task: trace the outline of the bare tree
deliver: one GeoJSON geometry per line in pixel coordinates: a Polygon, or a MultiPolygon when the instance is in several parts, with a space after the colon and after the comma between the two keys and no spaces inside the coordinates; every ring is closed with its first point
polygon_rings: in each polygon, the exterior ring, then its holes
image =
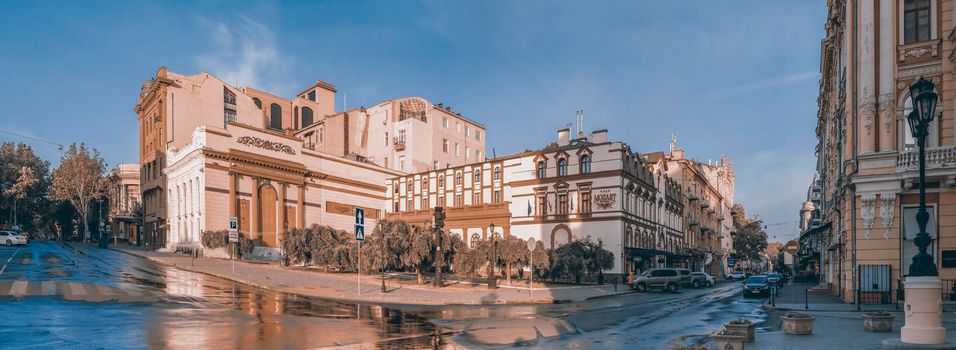
{"type": "Polygon", "coordinates": [[[34,186],[40,181],[38,179],[34,174],[31,168],[25,166],[20,168],[20,173],[15,183],[5,191],[7,195],[14,199],[13,221],[15,226],[17,225],[17,221],[16,202],[25,198],[29,189],[34,186]]]}
{"type": "Polygon", "coordinates": [[[59,166],[52,172],[52,186],[50,194],[53,199],[69,202],[83,219],[84,239],[89,239],[90,235],[89,230],[88,217],[91,201],[101,196],[107,188],[108,182],[105,176],[106,172],[106,162],[95,148],[89,149],[83,144],[72,144],[61,158],[59,166]]]}

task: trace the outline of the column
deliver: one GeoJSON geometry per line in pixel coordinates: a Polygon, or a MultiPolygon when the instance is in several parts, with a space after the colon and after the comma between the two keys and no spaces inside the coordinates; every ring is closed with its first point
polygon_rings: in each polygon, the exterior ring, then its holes
{"type": "Polygon", "coordinates": [[[301,183],[298,187],[298,198],[297,209],[298,223],[298,227],[305,228],[305,211],[304,207],[305,185],[301,183]]]}
{"type": "Polygon", "coordinates": [[[861,149],[860,154],[872,153],[876,151],[876,130],[875,126],[877,114],[875,55],[874,19],[875,9],[873,0],[861,0],[860,5],[860,24],[859,29],[860,33],[859,44],[859,82],[860,86],[859,95],[860,96],[858,109],[859,113],[859,118],[857,127],[861,149]]]}
{"type": "Polygon", "coordinates": [[[230,217],[238,217],[237,213],[236,186],[236,174],[231,172],[228,174],[229,188],[229,193],[228,212],[230,217]]]}
{"type": "Polygon", "coordinates": [[[879,1],[879,96],[878,100],[879,122],[879,152],[892,152],[896,150],[897,134],[896,130],[897,126],[895,115],[896,111],[896,101],[894,75],[896,58],[895,54],[896,46],[894,41],[896,28],[894,24],[894,1],[879,1]]]}
{"type": "Polygon", "coordinates": [[[260,231],[258,227],[259,221],[259,196],[258,192],[259,186],[259,178],[254,176],[250,177],[251,187],[251,197],[252,195],[250,206],[250,230],[249,238],[256,238],[260,237],[260,231]]]}
{"type": "Polygon", "coordinates": [[[286,224],[287,223],[286,216],[285,198],[286,192],[286,183],[278,183],[278,191],[279,215],[278,221],[280,221],[279,225],[279,229],[277,233],[277,242],[282,240],[283,235],[285,230],[287,229],[286,224]]]}

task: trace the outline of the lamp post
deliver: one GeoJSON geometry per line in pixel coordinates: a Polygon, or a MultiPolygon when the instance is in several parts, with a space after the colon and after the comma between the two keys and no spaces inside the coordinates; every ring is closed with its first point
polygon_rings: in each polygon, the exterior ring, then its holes
{"type": "Polygon", "coordinates": [[[941,283],[933,256],[926,251],[932,239],[926,231],[929,215],[926,209],[925,196],[925,148],[928,135],[928,128],[934,117],[939,95],[934,91],[934,82],[921,78],[910,86],[910,93],[913,103],[913,111],[906,116],[910,130],[917,142],[919,153],[919,207],[916,217],[918,232],[914,240],[919,252],[913,256],[908,275],[905,279],[905,324],[901,331],[901,342],[909,344],[946,344],[946,331],[941,325],[942,306],[939,293],[941,283]]]}
{"type": "Polygon", "coordinates": [[[490,238],[492,242],[493,253],[489,262],[489,268],[490,272],[488,278],[488,289],[497,289],[497,284],[495,270],[495,266],[497,262],[498,258],[497,247],[498,249],[498,235],[495,231],[495,226],[493,223],[489,225],[490,234],[490,238]]]}
{"type": "Polygon", "coordinates": [[[381,289],[382,293],[386,293],[387,289],[386,290],[385,277],[385,268],[386,262],[388,258],[388,249],[387,234],[387,230],[383,230],[382,245],[383,245],[382,250],[382,256],[383,258],[381,270],[381,289]]]}
{"type": "Polygon", "coordinates": [[[443,207],[435,207],[433,216],[435,229],[436,254],[435,255],[435,270],[434,287],[443,287],[442,274],[443,251],[442,250],[443,233],[445,214],[443,211],[443,207]]]}

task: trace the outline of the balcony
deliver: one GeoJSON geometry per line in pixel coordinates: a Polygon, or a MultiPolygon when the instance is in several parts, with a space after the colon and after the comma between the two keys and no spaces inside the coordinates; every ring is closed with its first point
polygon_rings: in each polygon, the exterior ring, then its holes
{"type": "MultiPolygon", "coordinates": [[[[928,148],[925,150],[926,160],[926,165],[927,169],[952,167],[956,166],[956,147],[949,146],[945,147],[940,147],[928,148]]],[[[897,163],[898,171],[901,172],[912,170],[917,170],[919,165],[919,154],[918,149],[914,149],[900,152],[898,156],[897,163]]]]}
{"type": "Polygon", "coordinates": [[[688,222],[691,227],[699,225],[699,221],[697,219],[691,218],[688,222]]]}
{"type": "Polygon", "coordinates": [[[700,208],[708,208],[710,206],[708,202],[705,201],[700,203],[700,208]]]}
{"type": "Polygon", "coordinates": [[[404,138],[400,138],[396,137],[394,138],[393,139],[393,144],[396,151],[401,151],[405,150],[405,142],[404,138]]]}

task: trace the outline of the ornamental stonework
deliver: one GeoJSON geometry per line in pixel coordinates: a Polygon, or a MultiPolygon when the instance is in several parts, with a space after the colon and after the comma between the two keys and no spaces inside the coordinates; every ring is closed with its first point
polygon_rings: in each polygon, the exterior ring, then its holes
{"type": "Polygon", "coordinates": [[[243,136],[238,138],[236,142],[243,145],[248,146],[252,146],[269,150],[274,151],[280,152],[292,155],[296,154],[295,150],[292,147],[282,143],[266,140],[261,139],[257,137],[249,136],[243,136]]]}

